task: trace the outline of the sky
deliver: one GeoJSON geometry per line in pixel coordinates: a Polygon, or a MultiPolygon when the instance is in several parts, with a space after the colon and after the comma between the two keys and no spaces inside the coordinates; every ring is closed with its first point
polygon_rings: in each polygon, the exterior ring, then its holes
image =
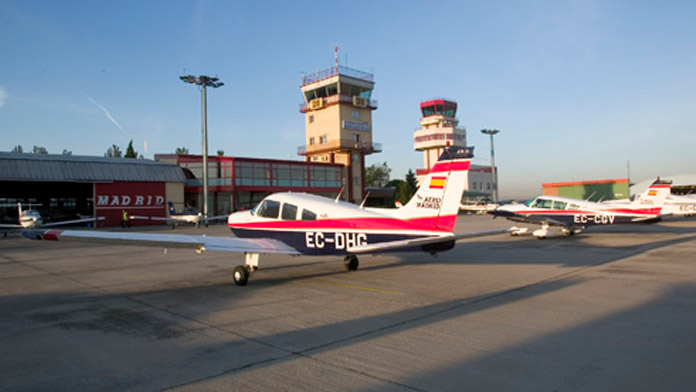
{"type": "Polygon", "coordinates": [[[413,131],[419,127],[421,101],[441,97],[458,102],[457,116],[475,150],[474,164],[490,164],[490,139],[479,131],[485,128],[499,129],[494,142],[501,198],[524,198],[540,193],[542,183],[552,182],[626,178],[629,166],[632,181],[674,174],[696,174],[696,2],[690,1],[413,1],[292,2],[288,1],[78,1],[0,0],[0,151],[9,151],[19,144],[29,152],[36,144],[55,154],[67,149],[76,155],[103,155],[113,143],[124,149],[132,138],[135,149],[147,158],[186,146],[191,153],[201,154],[201,96],[196,87],[178,80],[184,74],[218,76],[225,86],[207,91],[209,151],[223,150],[226,155],[301,160],[296,148],[304,143],[304,115],[299,112],[301,76],[331,67],[337,45],[341,65],[373,73],[378,109],[373,112],[373,139],[383,145],[383,152],[368,156],[367,165],[388,162],[394,179],[422,166],[422,153],[413,150],[413,131]]]}

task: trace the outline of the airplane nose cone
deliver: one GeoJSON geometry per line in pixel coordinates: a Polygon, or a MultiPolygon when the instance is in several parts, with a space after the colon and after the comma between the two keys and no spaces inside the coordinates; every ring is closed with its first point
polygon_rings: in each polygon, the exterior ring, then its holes
{"type": "Polygon", "coordinates": [[[252,218],[251,212],[249,211],[239,211],[241,212],[236,212],[229,215],[228,218],[228,225],[233,225],[239,223],[249,222],[252,218]]]}

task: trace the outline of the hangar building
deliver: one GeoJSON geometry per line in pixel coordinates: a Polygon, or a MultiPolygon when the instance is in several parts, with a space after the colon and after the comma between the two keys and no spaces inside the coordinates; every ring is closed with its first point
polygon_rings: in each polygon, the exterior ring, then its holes
{"type": "MultiPolygon", "coordinates": [[[[46,222],[73,219],[83,216],[102,216],[107,219],[99,223],[100,227],[120,225],[121,212],[125,210],[131,214],[167,217],[167,200],[183,205],[184,185],[186,177],[179,166],[144,159],[17,153],[0,152],[0,204],[32,203],[39,205],[32,208],[39,211],[46,222]]],[[[18,210],[14,207],[1,207],[0,220],[16,223],[18,210]]],[[[139,224],[157,224],[149,221],[139,221],[139,224]]]]}
{"type": "Polygon", "coordinates": [[[626,177],[619,179],[613,179],[589,181],[561,182],[542,184],[543,195],[553,195],[593,201],[603,200],[620,199],[629,197],[629,181],[626,177]]]}

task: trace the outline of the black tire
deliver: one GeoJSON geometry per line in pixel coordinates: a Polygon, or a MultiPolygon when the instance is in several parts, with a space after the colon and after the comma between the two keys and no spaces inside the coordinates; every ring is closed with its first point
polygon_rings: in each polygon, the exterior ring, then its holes
{"type": "Polygon", "coordinates": [[[344,264],[346,271],[356,271],[359,267],[359,261],[357,256],[353,255],[348,255],[350,256],[346,256],[344,260],[344,264]]]}
{"type": "Polygon", "coordinates": [[[239,286],[244,286],[247,284],[249,276],[249,272],[246,266],[238,265],[240,266],[235,267],[233,274],[233,279],[235,284],[239,286]]]}

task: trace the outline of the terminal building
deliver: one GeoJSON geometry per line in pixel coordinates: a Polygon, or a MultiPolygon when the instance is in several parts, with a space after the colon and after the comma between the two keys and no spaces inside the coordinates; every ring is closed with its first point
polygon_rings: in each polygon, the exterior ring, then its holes
{"type": "MultiPolygon", "coordinates": [[[[209,215],[219,215],[240,210],[251,209],[268,194],[279,192],[306,192],[330,197],[334,197],[341,191],[343,179],[343,165],[337,164],[224,156],[208,156],[209,200],[209,215]]],[[[156,154],[155,159],[160,162],[181,166],[186,174],[185,184],[183,188],[183,200],[187,207],[202,209],[203,178],[203,160],[201,155],[156,154]]]]}
{"type": "Polygon", "coordinates": [[[305,145],[298,147],[298,153],[308,162],[339,164],[343,166],[344,191],[343,198],[349,202],[360,203],[365,193],[365,156],[382,150],[381,144],[374,142],[372,132],[372,113],[377,107],[377,101],[370,99],[374,88],[374,78],[372,74],[340,66],[336,63],[334,67],[303,77],[301,89],[305,101],[300,106],[300,112],[305,114],[305,145]]]}
{"type": "MultiPolygon", "coordinates": [[[[452,146],[459,147],[467,147],[466,129],[458,126],[460,121],[456,118],[457,104],[454,100],[440,99],[434,99],[421,102],[420,106],[422,117],[420,121],[421,128],[413,131],[414,150],[423,152],[423,168],[416,171],[418,184],[426,177],[446,147],[452,146]]],[[[471,165],[469,173],[469,183],[463,195],[464,199],[471,199],[492,198],[491,166],[471,165]]]]}

